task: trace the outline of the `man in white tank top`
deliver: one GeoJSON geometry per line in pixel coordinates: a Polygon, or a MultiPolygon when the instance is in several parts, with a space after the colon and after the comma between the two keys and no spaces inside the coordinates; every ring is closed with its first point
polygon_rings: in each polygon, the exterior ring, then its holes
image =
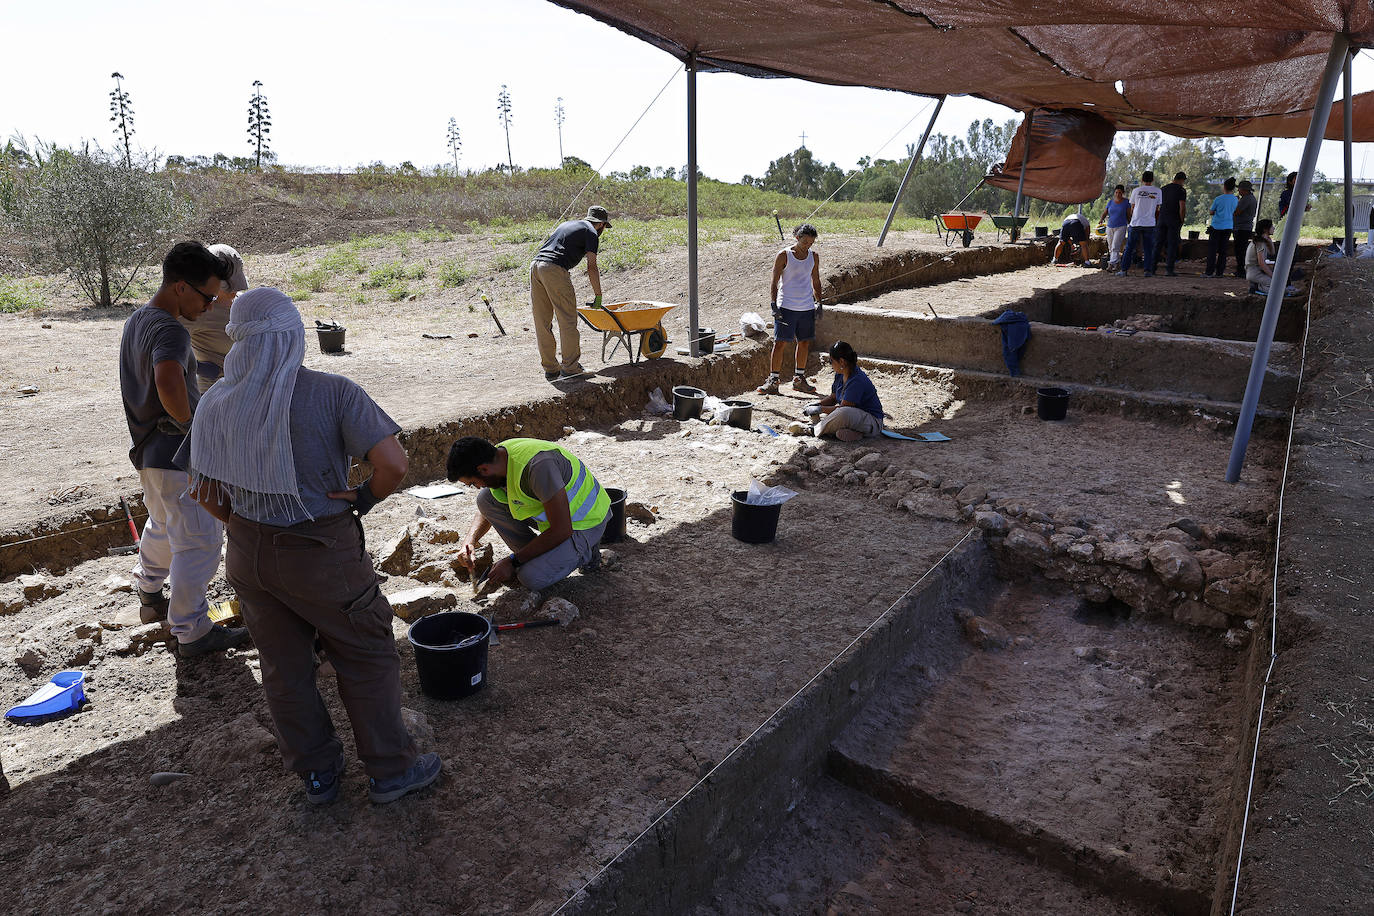
{"type": "Polygon", "coordinates": [[[766,382],[757,389],[762,394],[778,394],[785,349],[788,343],[795,343],[793,390],[814,394],[817,389],[806,380],[805,369],[820,307],[821,291],[818,254],[811,250],[818,236],[817,228],[804,222],[794,230],[795,245],[778,253],[774,266],[771,285],[771,307],[774,320],[775,338],[771,356],[770,374],[766,382]]]}

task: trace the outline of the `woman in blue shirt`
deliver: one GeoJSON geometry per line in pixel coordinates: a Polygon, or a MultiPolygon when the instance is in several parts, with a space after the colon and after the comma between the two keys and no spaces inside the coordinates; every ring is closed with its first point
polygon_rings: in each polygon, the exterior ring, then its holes
{"type": "Polygon", "coordinates": [[[1109,247],[1108,270],[1117,270],[1124,245],[1130,218],[1130,204],[1126,198],[1124,186],[1119,184],[1114,187],[1112,199],[1108,202],[1099,224],[1105,222],[1107,230],[1106,234],[1109,247]]]}
{"type": "Polygon", "coordinates": [[[875,388],[866,373],[857,367],[857,354],[851,345],[843,341],[836,341],[829,351],[832,366],[836,373],[831,394],[808,410],[820,415],[813,430],[816,436],[833,435],[841,441],[852,442],[862,438],[878,436],[882,431],[883,410],[875,388]]]}

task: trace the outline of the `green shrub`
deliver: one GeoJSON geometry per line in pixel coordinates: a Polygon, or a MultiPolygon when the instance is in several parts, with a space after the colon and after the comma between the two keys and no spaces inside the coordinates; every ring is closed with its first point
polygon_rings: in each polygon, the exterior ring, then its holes
{"type": "Polygon", "coordinates": [[[44,304],[41,292],[41,284],[35,280],[0,276],[0,313],[14,313],[39,308],[44,304]]]}
{"type": "Polygon", "coordinates": [[[461,258],[452,258],[439,263],[437,275],[442,288],[453,288],[463,285],[471,278],[472,272],[461,258]]]}
{"type": "Polygon", "coordinates": [[[312,292],[307,289],[292,289],[287,293],[293,301],[298,303],[308,301],[312,298],[312,292]]]}
{"type": "Polygon", "coordinates": [[[404,281],[396,281],[386,287],[386,293],[389,300],[394,302],[401,301],[409,297],[412,293],[404,281]]]}
{"type": "Polygon", "coordinates": [[[367,271],[366,265],[357,254],[357,249],[350,244],[330,251],[320,259],[319,267],[331,273],[350,273],[356,275],[361,275],[367,271]]]}
{"type": "Polygon", "coordinates": [[[324,266],[319,266],[309,270],[301,269],[291,272],[288,282],[294,287],[311,292],[327,292],[330,273],[324,266]]]}
{"type": "Polygon", "coordinates": [[[398,283],[404,284],[404,281],[423,279],[426,274],[426,267],[421,264],[408,268],[400,261],[393,261],[376,268],[369,273],[368,278],[362,285],[367,288],[388,288],[398,283]]]}
{"type": "Polygon", "coordinates": [[[499,272],[516,269],[527,263],[527,260],[519,255],[511,253],[498,254],[493,260],[492,265],[494,271],[499,272]]]}

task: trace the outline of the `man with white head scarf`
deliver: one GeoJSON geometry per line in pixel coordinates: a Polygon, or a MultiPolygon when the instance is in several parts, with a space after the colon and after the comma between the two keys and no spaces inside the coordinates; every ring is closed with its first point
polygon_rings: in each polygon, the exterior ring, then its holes
{"type": "Polygon", "coordinates": [[[336,799],[344,766],[341,746],[315,683],[313,648],[317,633],[333,666],[375,802],[389,802],[435,781],[442,765],[437,754],[419,755],[402,721],[399,661],[391,628],[392,613],[365,548],[360,517],[396,489],[407,471],[407,458],[395,436],[400,427],[355,383],[343,377],[303,368],[304,326],[291,298],[271,287],[244,292],[233,304],[227,331],[234,343],[225,361],[224,375],[202,398],[187,451],[178,456],[189,467],[196,498],[228,526],[226,575],[237,594],[261,657],[263,685],[286,767],[304,778],[308,802],[321,805],[336,799]],[[367,458],[374,475],[355,489],[347,486],[351,457],[367,458]]]}

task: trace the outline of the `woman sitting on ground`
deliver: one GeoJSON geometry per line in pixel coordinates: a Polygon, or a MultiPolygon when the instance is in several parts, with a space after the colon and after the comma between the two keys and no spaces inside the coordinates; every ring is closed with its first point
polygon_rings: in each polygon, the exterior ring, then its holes
{"type": "Polygon", "coordinates": [[[863,438],[878,436],[882,430],[883,410],[874,385],[864,371],[857,366],[857,353],[848,342],[837,341],[830,348],[829,353],[832,365],[836,373],[832,386],[832,393],[808,410],[820,416],[813,429],[816,436],[833,435],[841,441],[850,442],[863,438]]]}
{"type": "MultiPolygon", "coordinates": [[[[1253,239],[1247,250],[1245,259],[1246,277],[1250,284],[1250,292],[1267,295],[1270,287],[1276,256],[1276,249],[1272,239],[1273,221],[1269,219],[1258,220],[1253,239]]],[[[1299,290],[1290,284],[1285,291],[1286,296],[1295,295],[1299,290]]]]}

